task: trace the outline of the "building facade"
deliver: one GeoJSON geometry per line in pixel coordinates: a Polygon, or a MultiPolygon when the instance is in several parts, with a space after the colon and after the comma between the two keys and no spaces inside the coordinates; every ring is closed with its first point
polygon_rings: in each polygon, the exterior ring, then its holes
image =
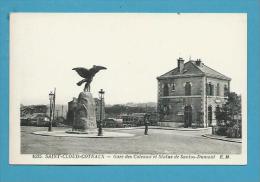
{"type": "Polygon", "coordinates": [[[191,60],[185,63],[183,59],[179,58],[177,61],[178,67],[158,77],[157,76],[158,84],[158,104],[157,109],[159,121],[158,124],[162,126],[181,127],[207,127],[216,125],[215,112],[218,109],[225,103],[230,89],[230,78],[210,68],[202,63],[199,59],[195,61],[191,60]]]}
{"type": "Polygon", "coordinates": [[[69,103],[68,101],[68,108],[66,122],[67,125],[71,126],[73,125],[73,121],[74,121],[76,117],[75,114],[77,107],[77,98],[74,97],[69,103]]]}

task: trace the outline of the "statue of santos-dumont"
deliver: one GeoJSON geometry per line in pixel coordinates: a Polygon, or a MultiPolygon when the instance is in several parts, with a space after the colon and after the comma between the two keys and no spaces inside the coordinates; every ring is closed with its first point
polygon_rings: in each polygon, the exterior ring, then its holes
{"type": "Polygon", "coordinates": [[[85,84],[84,91],[79,94],[77,102],[77,106],[75,110],[75,115],[73,123],[72,130],[73,132],[86,133],[90,133],[97,132],[96,116],[96,112],[95,110],[96,108],[94,99],[90,91],[90,84],[92,81],[95,74],[101,70],[106,69],[105,67],[100,66],[96,66],[94,65],[91,69],[81,68],[83,67],[73,68],[80,76],[84,78],[84,79],[77,83],[78,86],[81,86],[84,82],[85,84]]]}

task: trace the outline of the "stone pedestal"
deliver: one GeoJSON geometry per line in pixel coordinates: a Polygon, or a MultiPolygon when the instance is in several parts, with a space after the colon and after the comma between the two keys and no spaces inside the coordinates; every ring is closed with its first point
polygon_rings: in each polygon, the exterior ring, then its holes
{"type": "Polygon", "coordinates": [[[94,98],[93,98],[91,93],[89,92],[81,92],[78,97],[78,100],[75,115],[75,119],[73,123],[73,126],[72,131],[76,133],[78,132],[81,133],[90,133],[97,132],[96,115],[95,108],[96,110],[95,103],[94,98]]]}

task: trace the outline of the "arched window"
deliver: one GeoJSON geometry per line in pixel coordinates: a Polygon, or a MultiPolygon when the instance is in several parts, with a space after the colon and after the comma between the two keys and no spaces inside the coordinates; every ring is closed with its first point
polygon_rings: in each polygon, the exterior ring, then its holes
{"type": "Polygon", "coordinates": [[[206,86],[206,91],[207,95],[212,96],[214,95],[214,85],[210,83],[209,82],[206,86]]]}
{"type": "Polygon", "coordinates": [[[163,107],[163,111],[164,115],[169,115],[169,106],[165,105],[163,107]]]}
{"type": "Polygon", "coordinates": [[[222,116],[221,112],[220,107],[221,106],[217,105],[215,111],[215,118],[217,122],[217,125],[222,124],[220,123],[221,121],[222,116]]]}
{"type": "Polygon", "coordinates": [[[206,85],[206,95],[210,95],[210,84],[208,82],[206,85]]]}
{"type": "Polygon", "coordinates": [[[220,86],[218,82],[217,84],[217,88],[216,88],[217,90],[216,93],[217,91],[216,95],[219,96],[220,96],[220,86]]]}
{"type": "Polygon", "coordinates": [[[220,112],[220,108],[218,104],[216,107],[216,112],[220,112]]]}
{"type": "Polygon", "coordinates": [[[209,106],[208,109],[208,123],[210,127],[212,124],[212,106],[209,106]]]}
{"type": "Polygon", "coordinates": [[[187,96],[191,95],[191,83],[190,82],[186,82],[185,87],[185,95],[187,96]]]}
{"type": "Polygon", "coordinates": [[[214,96],[214,85],[212,84],[210,84],[210,95],[213,96],[214,96]]]}
{"type": "Polygon", "coordinates": [[[175,91],[175,83],[173,83],[172,86],[172,91],[175,91]]]}
{"type": "Polygon", "coordinates": [[[164,84],[163,92],[163,96],[169,96],[169,89],[168,84],[164,84]]]}
{"type": "Polygon", "coordinates": [[[227,97],[228,95],[228,89],[227,85],[224,85],[224,96],[227,97]]]}

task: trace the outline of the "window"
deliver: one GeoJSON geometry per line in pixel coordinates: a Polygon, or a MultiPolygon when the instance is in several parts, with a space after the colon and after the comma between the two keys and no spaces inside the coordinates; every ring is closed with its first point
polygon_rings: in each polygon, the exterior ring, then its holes
{"type": "Polygon", "coordinates": [[[216,107],[216,108],[215,112],[218,113],[220,112],[220,108],[218,104],[216,107]]]}
{"type": "Polygon", "coordinates": [[[190,82],[186,82],[185,87],[185,94],[186,96],[191,95],[191,83],[190,82]]]}
{"type": "Polygon", "coordinates": [[[168,84],[164,84],[163,92],[163,96],[169,96],[169,89],[168,84]]]}
{"type": "Polygon", "coordinates": [[[220,96],[220,86],[218,82],[217,84],[217,88],[216,88],[217,90],[216,93],[217,91],[216,95],[219,96],[220,96]]]}
{"type": "Polygon", "coordinates": [[[202,113],[201,112],[197,112],[197,121],[199,125],[201,121],[202,113]]]}
{"type": "Polygon", "coordinates": [[[210,86],[207,82],[206,87],[206,95],[210,95],[210,86]]]}
{"type": "Polygon", "coordinates": [[[224,96],[227,97],[228,95],[228,91],[229,93],[227,85],[224,85],[224,96]]]}
{"type": "Polygon", "coordinates": [[[173,83],[172,86],[172,91],[175,91],[175,83],[173,83]]]}
{"type": "Polygon", "coordinates": [[[169,106],[165,105],[163,107],[163,111],[164,115],[169,115],[169,106]]]}
{"type": "Polygon", "coordinates": [[[213,96],[214,96],[214,85],[212,84],[210,84],[210,95],[213,96]]]}
{"type": "Polygon", "coordinates": [[[206,84],[206,91],[207,95],[212,96],[214,96],[214,85],[210,83],[206,84]]]}
{"type": "Polygon", "coordinates": [[[208,125],[211,126],[212,124],[212,106],[209,106],[208,109],[208,125]]]}

